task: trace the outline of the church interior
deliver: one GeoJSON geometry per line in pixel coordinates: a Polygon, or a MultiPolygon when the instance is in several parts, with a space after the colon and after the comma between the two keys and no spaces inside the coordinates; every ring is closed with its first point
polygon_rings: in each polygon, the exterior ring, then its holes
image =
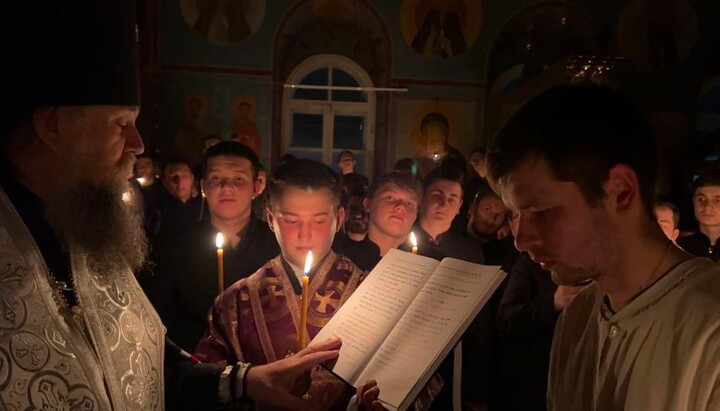
{"type": "Polygon", "coordinates": [[[2,18],[4,106],[0,113],[0,410],[70,409],[175,411],[288,409],[293,410],[540,411],[605,410],[702,411],[720,409],[720,78],[720,0],[53,0],[40,6],[26,0],[13,0],[2,18]]]}
{"type": "MultiPolygon", "coordinates": [[[[720,13],[720,5],[712,0],[554,1],[408,0],[381,1],[359,0],[249,0],[230,2],[184,0],[170,1],[144,0],[138,4],[143,103],[139,126],[148,150],[163,158],[179,155],[193,160],[202,155],[202,139],[210,133],[226,140],[237,134],[249,134],[264,166],[271,170],[288,153],[334,165],[341,150],[351,150],[357,158],[357,171],[370,177],[389,170],[399,158],[431,158],[444,138],[468,158],[473,148],[485,146],[517,107],[541,90],[560,83],[589,81],[617,86],[633,97],[651,121],[662,149],[662,176],[657,192],[678,200],[686,198],[693,175],[715,163],[720,115],[720,30],[715,22],[720,13]],[[446,130],[420,129],[424,115],[437,112],[449,126],[446,130]]],[[[682,218],[683,227],[692,225],[690,218],[682,218]]]]}

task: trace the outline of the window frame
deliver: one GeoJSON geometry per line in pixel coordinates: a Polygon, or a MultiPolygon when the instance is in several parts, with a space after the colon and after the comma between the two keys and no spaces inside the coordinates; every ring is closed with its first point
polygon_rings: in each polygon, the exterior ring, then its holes
{"type": "MultiPolygon", "coordinates": [[[[332,90],[328,89],[327,100],[313,100],[297,99],[292,96],[297,89],[285,87],[283,91],[283,110],[281,150],[283,154],[290,152],[301,152],[315,153],[322,152],[321,157],[324,162],[337,169],[337,154],[345,149],[333,149],[334,115],[364,116],[363,131],[363,149],[348,149],[355,154],[364,156],[363,173],[372,178],[372,171],[375,137],[376,95],[374,90],[363,90],[366,96],[366,102],[331,101],[332,90]],[[293,147],[290,145],[292,136],[293,118],[294,113],[323,114],[323,125],[322,148],[293,147]]],[[[320,54],[308,58],[295,67],[286,80],[286,84],[299,84],[304,77],[315,70],[323,68],[328,68],[328,85],[332,84],[332,69],[336,68],[344,71],[353,77],[364,88],[374,88],[372,80],[362,67],[347,57],[330,54],[320,54]]]]}

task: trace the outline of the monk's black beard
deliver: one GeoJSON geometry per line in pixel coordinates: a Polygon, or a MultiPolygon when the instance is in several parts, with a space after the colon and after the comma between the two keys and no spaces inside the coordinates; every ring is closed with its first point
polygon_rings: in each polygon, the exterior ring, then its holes
{"type": "Polygon", "coordinates": [[[135,271],[139,270],[143,265],[147,256],[148,244],[142,225],[140,213],[136,206],[137,202],[132,199],[128,202],[123,201],[123,193],[129,191],[130,186],[125,180],[116,178],[111,181],[97,182],[77,181],[65,190],[59,190],[52,200],[46,203],[46,217],[55,230],[57,236],[65,246],[79,247],[88,256],[88,266],[92,272],[103,275],[130,268],[135,271]]]}

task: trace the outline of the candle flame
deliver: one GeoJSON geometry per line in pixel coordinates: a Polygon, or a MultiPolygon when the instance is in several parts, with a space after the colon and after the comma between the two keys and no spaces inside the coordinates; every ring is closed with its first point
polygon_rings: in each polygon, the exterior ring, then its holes
{"type": "Polygon", "coordinates": [[[308,251],[306,258],[304,270],[304,275],[308,275],[313,263],[313,258],[312,251],[308,251]]]}
{"type": "Polygon", "coordinates": [[[144,186],[145,186],[146,182],[146,178],[144,177],[139,177],[135,180],[137,181],[139,185],[144,186]]]}
{"type": "Polygon", "coordinates": [[[224,237],[222,233],[218,233],[216,237],[215,244],[216,242],[216,247],[219,249],[223,248],[224,241],[225,241],[224,237]]]}
{"type": "Polygon", "coordinates": [[[415,234],[411,230],[410,236],[410,240],[412,247],[417,247],[417,239],[415,234]]]}

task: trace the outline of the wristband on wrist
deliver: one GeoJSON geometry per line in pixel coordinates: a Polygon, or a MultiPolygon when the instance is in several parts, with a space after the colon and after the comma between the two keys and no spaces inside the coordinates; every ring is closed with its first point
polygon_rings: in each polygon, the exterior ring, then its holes
{"type": "Polygon", "coordinates": [[[249,371],[252,367],[252,364],[246,363],[241,363],[239,368],[242,368],[241,373],[241,380],[242,390],[240,394],[240,397],[244,399],[249,399],[248,395],[247,394],[247,379],[248,381],[247,375],[249,371]]]}
{"type": "Polygon", "coordinates": [[[238,398],[237,391],[237,378],[240,367],[240,364],[235,364],[232,369],[229,375],[230,398],[234,401],[238,398]]]}

